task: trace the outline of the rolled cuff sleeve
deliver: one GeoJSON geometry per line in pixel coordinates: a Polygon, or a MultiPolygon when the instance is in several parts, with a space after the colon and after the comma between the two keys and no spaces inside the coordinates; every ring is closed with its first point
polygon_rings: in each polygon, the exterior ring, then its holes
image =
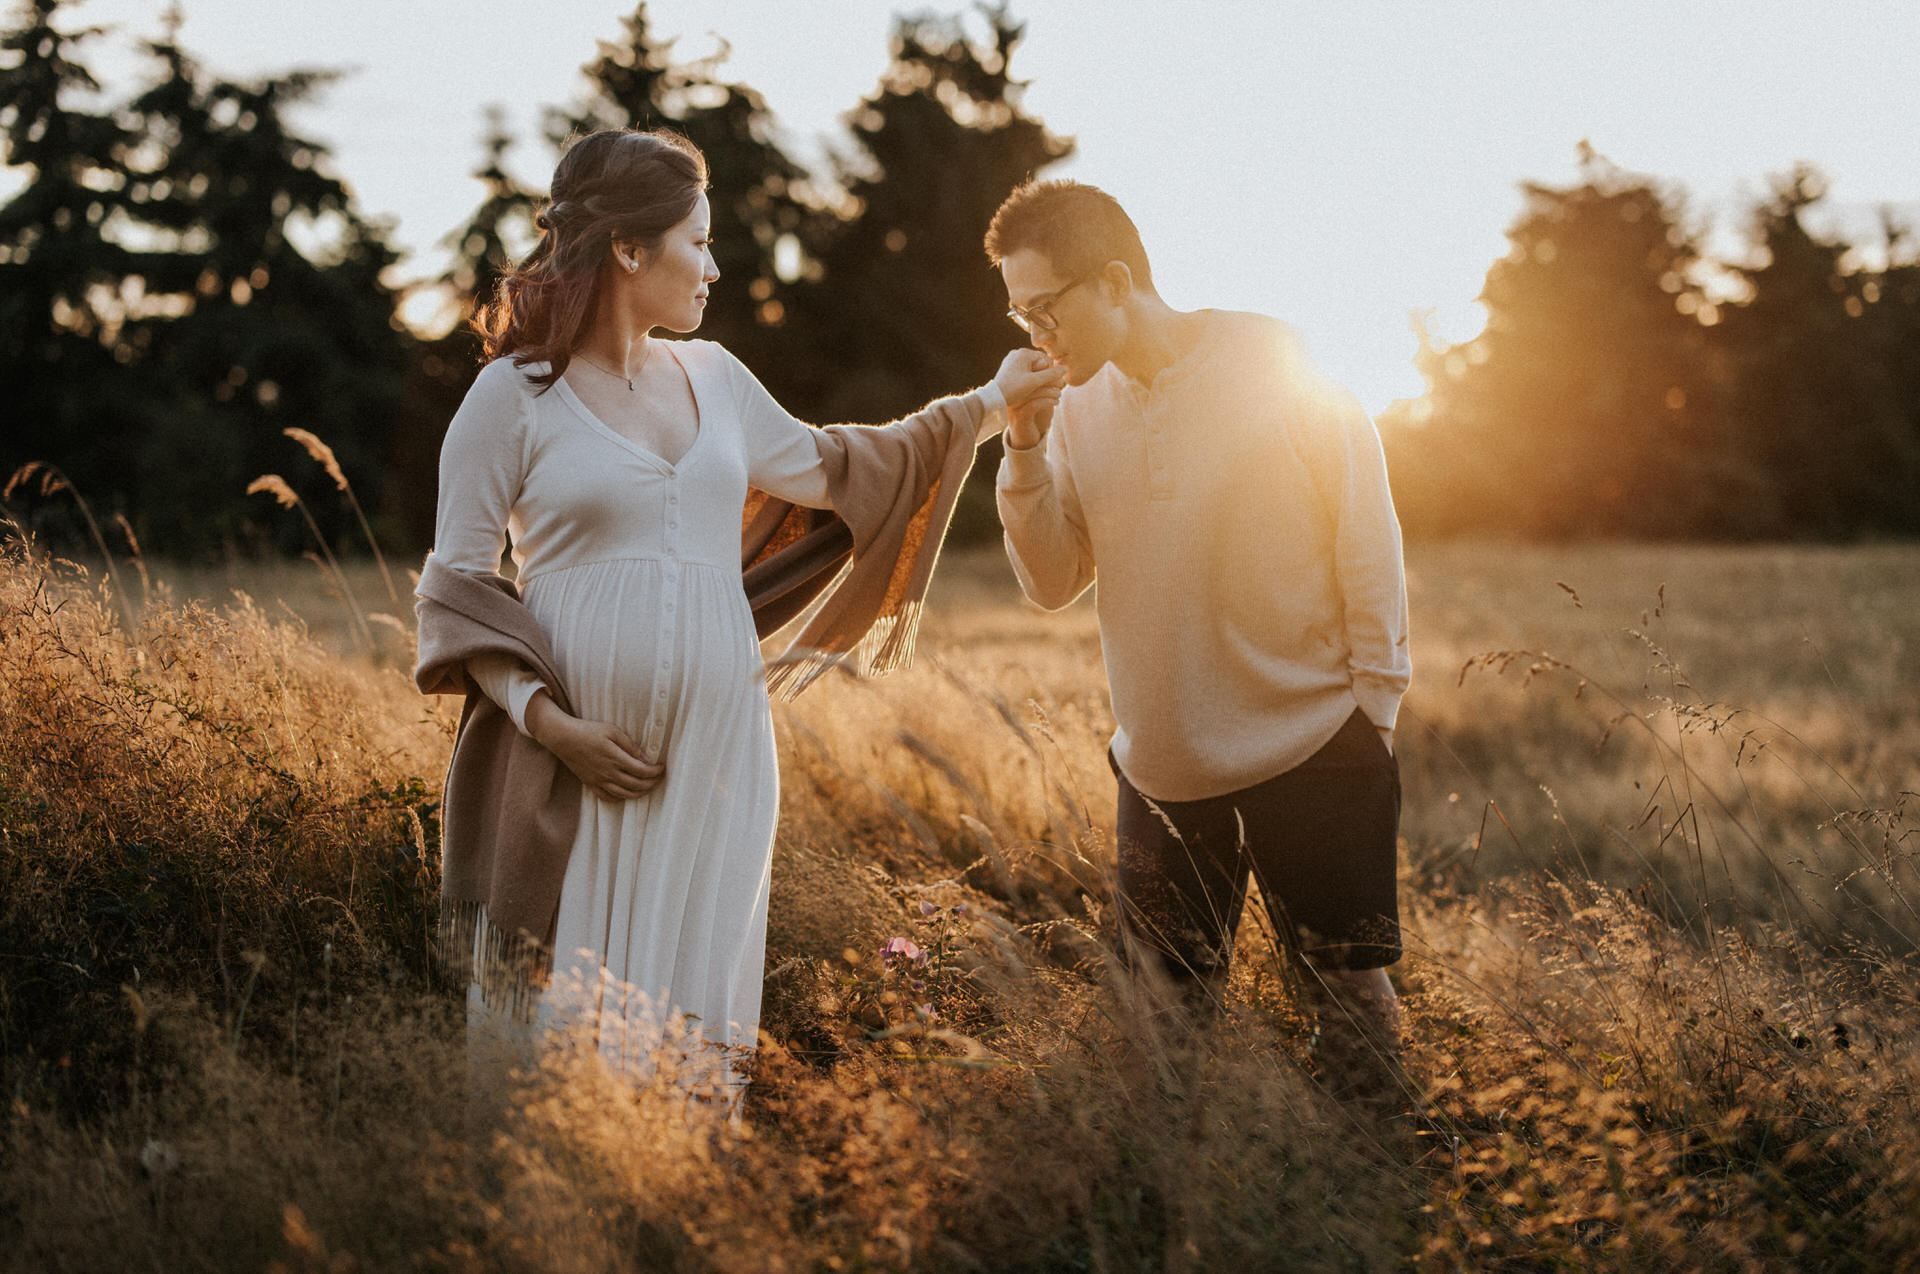
{"type": "Polygon", "coordinates": [[[1004,456],[998,486],[1007,491],[1022,491],[1048,484],[1051,479],[1046,452],[1045,438],[1032,447],[1022,449],[1004,443],[1004,456]]]}
{"type": "Polygon", "coordinates": [[[505,654],[482,654],[469,659],[466,666],[469,675],[487,697],[507,712],[516,727],[523,735],[528,733],[526,723],[526,710],[534,695],[546,688],[545,683],[519,660],[505,654]]]}
{"type": "Polygon", "coordinates": [[[1385,678],[1356,675],[1353,679],[1352,688],[1356,703],[1369,721],[1379,728],[1390,730],[1396,726],[1398,709],[1409,683],[1409,678],[1385,678]]]}
{"type": "Polygon", "coordinates": [[[1004,431],[1007,425],[1009,406],[1004,395],[996,383],[990,381],[973,392],[983,407],[981,421],[976,434],[976,443],[982,442],[1004,431]]]}

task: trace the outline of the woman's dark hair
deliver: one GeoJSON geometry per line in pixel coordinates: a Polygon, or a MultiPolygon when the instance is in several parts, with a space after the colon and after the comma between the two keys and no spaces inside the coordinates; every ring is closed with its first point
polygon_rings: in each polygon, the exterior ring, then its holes
{"type": "Polygon", "coordinates": [[[995,267],[1007,257],[1022,249],[1036,249],[1062,275],[1083,278],[1113,259],[1126,263],[1137,285],[1153,288],[1151,269],[1138,230],[1116,199],[1101,189],[1070,180],[1024,183],[1009,194],[995,214],[985,238],[985,251],[995,267]]]}
{"type": "Polygon", "coordinates": [[[518,366],[547,361],[549,372],[532,378],[544,391],[560,378],[594,313],[612,242],[635,242],[652,251],[666,232],[689,216],[708,183],[708,169],[702,153],[686,138],[669,130],[600,130],[579,139],[562,156],[552,178],[549,204],[534,218],[541,235],[532,252],[504,277],[472,318],[488,360],[511,355],[518,366]]]}

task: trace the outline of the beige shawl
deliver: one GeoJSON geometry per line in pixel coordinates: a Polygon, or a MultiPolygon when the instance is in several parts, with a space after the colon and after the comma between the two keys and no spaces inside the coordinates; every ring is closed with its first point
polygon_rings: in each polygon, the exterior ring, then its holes
{"type": "MultiPolygon", "coordinates": [[[[910,662],[922,602],[957,496],[971,464],[982,406],[978,397],[944,399],[891,426],[827,426],[818,439],[834,513],[807,509],[752,491],[743,511],[743,584],[763,638],[820,601],[799,636],[768,671],[769,686],[790,698],[833,664],[852,657],[867,672],[882,673],[910,662]]],[[[481,653],[506,653],[520,659],[544,681],[558,706],[571,713],[546,637],[510,582],[499,576],[458,572],[429,555],[417,589],[419,648],[415,679],[422,693],[465,695],[443,802],[442,950],[454,969],[480,974],[485,989],[494,971],[541,963],[557,917],[560,891],[580,811],[581,784],[555,757],[516,729],[507,713],[475,688],[464,672],[465,661],[481,653]]]]}

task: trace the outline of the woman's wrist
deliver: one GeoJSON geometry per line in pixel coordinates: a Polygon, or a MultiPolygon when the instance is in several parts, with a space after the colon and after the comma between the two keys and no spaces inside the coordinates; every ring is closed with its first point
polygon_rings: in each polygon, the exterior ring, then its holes
{"type": "Polygon", "coordinates": [[[1003,413],[1010,409],[1010,401],[1004,389],[995,377],[974,391],[980,402],[985,413],[989,415],[997,411],[1003,413]]]}

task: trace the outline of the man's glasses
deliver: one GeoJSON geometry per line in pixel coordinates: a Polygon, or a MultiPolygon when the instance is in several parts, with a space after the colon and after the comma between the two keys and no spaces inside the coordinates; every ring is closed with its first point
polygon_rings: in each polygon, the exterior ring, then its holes
{"type": "Polygon", "coordinates": [[[1046,299],[1028,307],[1010,306],[1006,315],[1024,330],[1030,333],[1037,331],[1050,332],[1057,328],[1057,319],[1050,309],[1071,290],[1094,276],[1095,271],[1081,276],[1059,289],[1046,299]]]}

